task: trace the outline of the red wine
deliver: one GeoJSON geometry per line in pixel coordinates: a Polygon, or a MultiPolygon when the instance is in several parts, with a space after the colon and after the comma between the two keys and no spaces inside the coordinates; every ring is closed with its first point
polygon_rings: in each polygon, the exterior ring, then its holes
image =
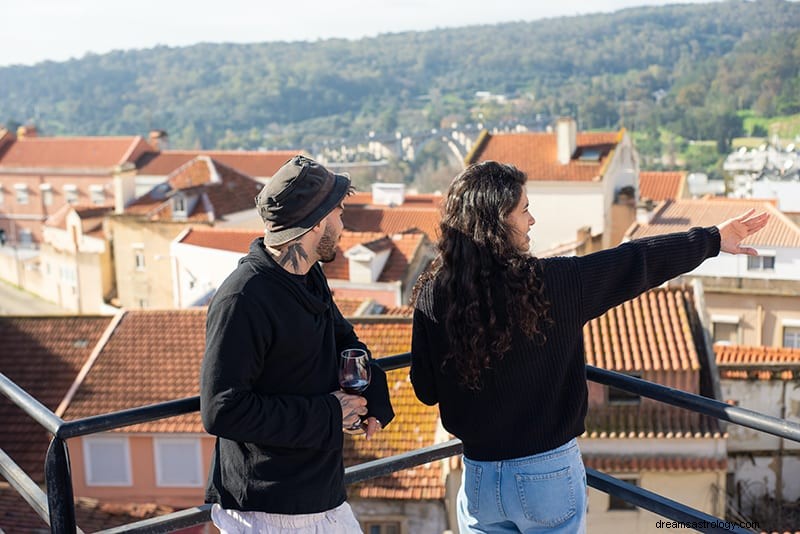
{"type": "Polygon", "coordinates": [[[348,380],[342,383],[341,386],[344,391],[349,394],[356,395],[362,393],[366,389],[369,384],[369,381],[364,379],[355,379],[351,380],[348,380]]]}

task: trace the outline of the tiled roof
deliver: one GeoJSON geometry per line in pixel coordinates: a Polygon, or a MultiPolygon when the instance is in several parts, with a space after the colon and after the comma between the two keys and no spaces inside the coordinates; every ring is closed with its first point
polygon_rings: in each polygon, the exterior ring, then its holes
{"type": "MultiPolygon", "coordinates": [[[[109,316],[20,317],[0,317],[0,371],[51,410],[55,411],[111,321],[109,316]]],[[[36,481],[42,481],[45,455],[49,441],[49,435],[44,429],[4,396],[0,395],[0,419],[2,426],[0,433],[0,448],[7,452],[18,465],[36,481]]]]}
{"type": "MultiPolygon", "coordinates": [[[[396,416],[394,422],[368,442],[362,437],[348,438],[345,443],[345,465],[351,465],[406,452],[435,444],[438,421],[438,408],[425,406],[416,399],[411,386],[407,368],[388,372],[388,383],[396,416]]],[[[347,493],[363,498],[404,499],[442,499],[444,495],[443,465],[441,460],[350,486],[347,493]]],[[[360,321],[356,318],[351,320],[358,335],[370,348],[374,357],[378,358],[410,351],[411,321],[407,319],[398,319],[382,321],[360,321]]]]}
{"type": "Polygon", "coordinates": [[[171,196],[178,190],[200,192],[208,201],[207,205],[202,198],[196,203],[193,211],[185,220],[192,222],[210,222],[222,216],[251,209],[255,211],[254,198],[263,186],[260,182],[206,156],[198,156],[183,165],[168,176],[166,182],[155,187],[151,191],[135,200],[125,210],[125,214],[142,216],[151,221],[168,221],[173,219],[171,196]]]}
{"type": "Polygon", "coordinates": [[[438,207],[407,207],[403,206],[393,207],[371,206],[361,207],[348,205],[344,211],[342,217],[345,229],[356,232],[379,232],[383,234],[392,235],[415,229],[421,231],[427,235],[430,240],[434,241],[438,240],[441,213],[438,207]]]}
{"type": "Polygon", "coordinates": [[[376,243],[382,246],[387,244],[391,247],[391,251],[383,270],[378,278],[378,282],[388,282],[402,280],[406,278],[409,266],[413,260],[416,252],[423,242],[425,238],[424,234],[417,232],[412,232],[394,235],[390,238],[383,234],[375,232],[356,232],[344,231],[338,245],[336,258],[331,262],[322,265],[328,279],[335,280],[349,280],[349,260],[344,256],[344,252],[357,245],[364,244],[376,243]]]}
{"type": "Polygon", "coordinates": [[[592,320],[583,328],[587,364],[616,371],[676,371],[699,370],[700,365],[692,332],[690,314],[694,305],[691,291],[683,288],[655,288],[610,310],[600,317],[592,320]]]}
{"type": "Polygon", "coordinates": [[[751,380],[755,379],[764,380],[779,380],[788,381],[800,379],[800,349],[792,348],[714,344],[714,349],[717,364],[721,378],[751,380]]]}
{"type": "MultiPolygon", "coordinates": [[[[206,309],[178,310],[135,310],[127,311],[104,346],[88,374],[78,388],[63,416],[67,421],[119,410],[198,395],[199,391],[198,376],[205,345],[205,329],[206,309]]],[[[136,425],[117,430],[123,432],[204,432],[198,412],[136,425]]]]}
{"type": "Polygon", "coordinates": [[[585,466],[606,473],[633,472],[654,471],[658,472],[699,471],[725,471],[727,467],[727,458],[702,457],[694,456],[666,456],[662,455],[652,456],[617,455],[604,455],[584,454],[583,458],[585,466]]]}
{"type": "Polygon", "coordinates": [[[689,228],[697,226],[712,226],[739,215],[751,208],[769,213],[771,217],[765,228],[744,240],[743,245],[751,246],[794,248],[800,247],[800,228],[774,206],[774,202],[746,199],[721,199],[713,197],[700,199],[668,200],[658,209],[648,224],[634,223],[626,233],[626,238],[632,239],[688,230],[689,228]]]}
{"type": "Polygon", "coordinates": [[[411,306],[397,306],[395,307],[388,307],[383,311],[383,315],[397,317],[413,317],[414,308],[411,306]]]}
{"type": "Polygon", "coordinates": [[[142,148],[148,146],[141,137],[35,137],[18,139],[9,145],[0,159],[0,168],[51,168],[55,167],[79,169],[99,168],[108,169],[126,162],[132,162],[131,157],[138,155],[142,148]]]}
{"type": "Polygon", "coordinates": [[[640,197],[643,199],[650,199],[654,201],[673,200],[681,198],[686,182],[687,172],[669,172],[647,171],[640,171],[640,197]]]}
{"type": "Polygon", "coordinates": [[[334,295],[334,299],[337,306],[344,317],[350,317],[355,316],[359,309],[367,303],[373,301],[370,299],[346,298],[339,298],[334,295]]]}
{"type": "Polygon", "coordinates": [[[585,423],[586,430],[582,437],[596,439],[653,438],[664,439],[697,438],[695,439],[719,438],[723,436],[718,419],[667,405],[637,404],[629,405],[610,405],[592,408],[588,411],[585,423]]]}
{"type": "MultiPolygon", "coordinates": [[[[121,504],[101,503],[95,499],[75,497],[75,512],[77,526],[85,532],[95,532],[113,528],[150,518],[174,512],[173,508],[163,505],[149,504],[121,504]]],[[[46,524],[21,497],[13,488],[4,485],[0,487],[0,529],[10,534],[36,534],[49,530],[46,524]]]]}
{"type": "Polygon", "coordinates": [[[101,234],[104,218],[114,209],[112,205],[77,205],[65,204],[45,221],[45,226],[66,230],[66,222],[67,216],[73,209],[77,214],[81,221],[82,232],[86,235],[93,235],[98,236],[101,234]]]}
{"type": "Polygon", "coordinates": [[[480,146],[476,149],[467,163],[493,160],[513,164],[528,175],[528,181],[593,181],[601,179],[608,156],[620,141],[624,130],[618,132],[592,133],[578,133],[576,137],[576,150],[570,163],[564,165],[558,162],[557,151],[556,133],[509,133],[485,134],[480,146]],[[600,155],[599,159],[591,161],[580,160],[580,154],[588,149],[598,150],[600,155]]]}
{"type": "MultiPolygon", "coordinates": [[[[416,207],[440,209],[444,198],[442,194],[406,194],[404,197],[402,207],[416,207]]],[[[373,198],[372,193],[368,192],[357,192],[346,197],[344,203],[348,208],[358,206],[371,206],[380,208],[381,206],[372,204],[373,198]]]]}
{"type": "Polygon", "coordinates": [[[207,156],[239,171],[250,176],[259,177],[271,177],[283,164],[301,151],[192,151],[166,150],[155,153],[148,153],[141,157],[137,163],[138,173],[144,175],[168,175],[189,161],[199,156],[207,156]]]}
{"type": "Polygon", "coordinates": [[[253,240],[264,235],[263,231],[258,230],[195,226],[190,229],[188,233],[184,236],[180,243],[201,247],[242,253],[244,255],[249,251],[249,247],[253,240]]]}

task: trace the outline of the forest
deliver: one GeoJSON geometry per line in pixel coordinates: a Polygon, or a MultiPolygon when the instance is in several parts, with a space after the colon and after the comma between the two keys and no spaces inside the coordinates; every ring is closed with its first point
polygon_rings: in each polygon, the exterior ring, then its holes
{"type": "Polygon", "coordinates": [[[536,126],[562,114],[576,117],[581,130],[627,127],[634,132],[645,166],[659,167],[667,144],[708,139],[718,154],[728,150],[735,136],[767,137],[769,119],[800,114],[800,3],[782,0],[731,0],[715,3],[630,8],[613,13],[383,35],[356,40],[329,39],[312,42],[270,42],[247,44],[204,44],[113,52],[66,61],[0,68],[0,123],[10,128],[22,123],[35,123],[42,135],[143,135],[155,128],[167,131],[173,148],[307,148],[365,138],[369,132],[408,132],[452,124],[496,126],[519,123],[536,126]]]}

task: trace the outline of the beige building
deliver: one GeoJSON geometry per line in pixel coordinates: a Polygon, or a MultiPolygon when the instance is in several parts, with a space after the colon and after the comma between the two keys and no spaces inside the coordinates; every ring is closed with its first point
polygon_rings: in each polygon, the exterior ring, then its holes
{"type": "Polygon", "coordinates": [[[776,208],[773,201],[708,197],[703,199],[684,199],[662,203],[648,222],[634,224],[626,234],[626,240],[685,230],[695,226],[710,226],[739,215],[751,208],[769,213],[771,217],[766,227],[742,243],[747,246],[754,247],[760,254],[756,257],[723,253],[676,280],[701,280],[703,285],[710,329],[715,342],[739,345],[781,347],[800,347],[800,249],[800,227],[776,208]]]}
{"type": "Polygon", "coordinates": [[[115,285],[109,238],[104,224],[105,218],[112,210],[112,206],[74,205],[66,204],[45,222],[39,261],[42,275],[41,296],[72,312],[80,314],[110,311],[106,303],[112,299],[115,285]]]}
{"type": "Polygon", "coordinates": [[[255,209],[254,198],[263,186],[258,181],[206,156],[197,156],[174,171],[168,178],[145,195],[129,202],[134,192],[133,186],[135,177],[131,174],[118,176],[116,184],[119,191],[115,212],[110,222],[113,241],[118,305],[130,308],[173,308],[175,300],[172,263],[170,259],[170,243],[188,227],[194,225],[263,228],[263,224],[255,209]]]}

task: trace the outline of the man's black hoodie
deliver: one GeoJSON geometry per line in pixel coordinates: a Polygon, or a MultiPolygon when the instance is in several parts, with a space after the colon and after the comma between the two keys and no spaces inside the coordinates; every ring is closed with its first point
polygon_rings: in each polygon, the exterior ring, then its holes
{"type": "MultiPolygon", "coordinates": [[[[365,348],[335,305],[322,270],[316,263],[306,275],[293,275],[277,264],[264,249],[262,238],[251,243],[250,252],[219,288],[208,309],[206,347],[201,374],[201,415],[206,431],[217,436],[206,493],[206,501],[220,504],[222,508],[288,514],[316,513],[338,507],[346,498],[344,483],[342,413],[339,402],[331,393],[339,389],[337,377],[338,355],[344,348],[365,348]]],[[[389,399],[385,373],[373,364],[371,385],[364,394],[368,402],[369,415],[374,416],[385,426],[394,416],[389,399]]]]}

